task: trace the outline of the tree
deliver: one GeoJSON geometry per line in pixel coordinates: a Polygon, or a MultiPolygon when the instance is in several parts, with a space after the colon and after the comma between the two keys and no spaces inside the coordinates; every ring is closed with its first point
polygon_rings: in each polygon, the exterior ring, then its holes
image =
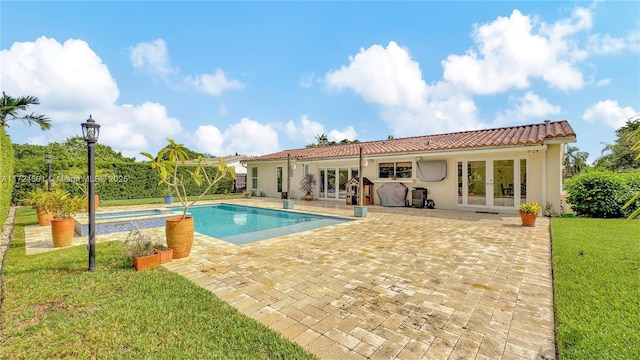
{"type": "Polygon", "coordinates": [[[5,127],[9,127],[7,122],[11,120],[21,120],[30,125],[34,123],[38,124],[42,130],[49,130],[51,127],[50,119],[44,115],[33,113],[20,116],[19,113],[28,110],[29,106],[41,104],[36,96],[24,96],[16,98],[6,95],[4,91],[0,100],[0,126],[5,127]]]}
{"type": "MultiPolygon", "coordinates": [[[[636,161],[640,160],[640,127],[638,127],[628,135],[628,140],[634,142],[630,150],[637,153],[635,159],[636,161]]],[[[640,193],[636,193],[624,206],[623,208],[626,208],[630,206],[637,200],[640,198],[640,193]]],[[[627,220],[628,221],[640,215],[640,207],[630,214],[627,220]]],[[[638,122],[640,119],[640,114],[637,114],[628,121],[633,121],[638,122]]]]}
{"type": "Polygon", "coordinates": [[[309,144],[304,147],[309,148],[322,147],[326,146],[339,145],[355,143],[359,143],[360,141],[356,139],[354,140],[344,139],[339,142],[333,141],[329,141],[327,135],[323,133],[324,134],[316,135],[316,138],[315,136],[317,143],[315,144],[309,144]]]}
{"type": "Polygon", "coordinates": [[[565,169],[565,176],[570,177],[575,175],[579,173],[588,167],[587,162],[589,153],[581,151],[580,152],[578,147],[569,145],[566,148],[563,164],[565,169]]]}
{"type": "Polygon", "coordinates": [[[596,160],[596,166],[605,169],[618,172],[635,171],[640,170],[640,160],[632,149],[634,146],[633,134],[640,128],[640,114],[627,120],[626,125],[616,131],[617,138],[615,144],[605,144],[603,151],[603,156],[596,160]]]}

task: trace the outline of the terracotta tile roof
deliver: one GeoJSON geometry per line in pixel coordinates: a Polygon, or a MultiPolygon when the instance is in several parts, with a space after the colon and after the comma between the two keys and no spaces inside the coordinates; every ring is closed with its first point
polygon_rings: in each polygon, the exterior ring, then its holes
{"type": "Polygon", "coordinates": [[[348,157],[358,156],[360,146],[365,154],[372,155],[436,151],[458,149],[493,147],[521,145],[540,145],[549,139],[562,139],[573,140],[577,136],[567,120],[560,121],[546,121],[542,123],[499,128],[467,131],[453,133],[421,136],[364,142],[359,143],[310,148],[286,150],[279,152],[250,158],[242,162],[266,161],[286,159],[288,154],[299,160],[309,160],[348,157]]]}

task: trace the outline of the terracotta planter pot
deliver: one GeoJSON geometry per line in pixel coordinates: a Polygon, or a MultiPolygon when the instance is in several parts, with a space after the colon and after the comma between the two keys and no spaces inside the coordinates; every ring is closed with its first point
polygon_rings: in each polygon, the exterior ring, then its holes
{"type": "Polygon", "coordinates": [[[166,234],[167,244],[169,248],[173,249],[173,258],[176,259],[183,258],[189,256],[193,242],[194,232],[194,221],[192,217],[188,216],[183,219],[181,217],[174,217],[166,219],[166,234]]]}
{"type": "Polygon", "coordinates": [[[170,262],[173,258],[173,249],[167,249],[169,250],[159,251],[158,250],[160,257],[160,263],[162,264],[168,262],[170,262]]]}
{"type": "Polygon", "coordinates": [[[72,218],[68,219],[52,219],[51,224],[52,240],[53,238],[54,247],[62,247],[69,246],[72,242],[74,233],[75,223],[75,219],[72,218]]]}
{"type": "Polygon", "coordinates": [[[160,265],[161,258],[160,253],[157,253],[152,255],[141,257],[134,257],[133,261],[136,271],[141,271],[148,268],[156,267],[160,265]]]}
{"type": "Polygon", "coordinates": [[[520,212],[520,216],[522,221],[522,226],[526,226],[531,227],[535,226],[535,222],[537,217],[537,213],[532,213],[520,212]]]}
{"type": "Polygon", "coordinates": [[[313,199],[313,195],[311,194],[306,194],[304,197],[305,200],[308,201],[312,201],[313,199]]]}
{"type": "MultiPolygon", "coordinates": [[[[94,210],[96,211],[98,210],[99,200],[99,195],[94,195],[94,210]]],[[[85,211],[88,212],[88,199],[85,205],[85,211]]]]}
{"type": "Polygon", "coordinates": [[[45,210],[43,209],[37,209],[37,212],[38,222],[40,226],[47,226],[51,225],[51,221],[53,216],[53,213],[45,210]]]}

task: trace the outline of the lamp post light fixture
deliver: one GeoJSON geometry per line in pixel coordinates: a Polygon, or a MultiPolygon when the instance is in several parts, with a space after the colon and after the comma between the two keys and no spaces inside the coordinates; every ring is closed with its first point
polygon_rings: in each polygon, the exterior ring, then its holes
{"type": "Polygon", "coordinates": [[[45,159],[45,163],[47,164],[48,169],[47,186],[47,190],[50,191],[51,191],[51,174],[52,156],[50,155],[46,155],[45,159]]]}
{"type": "Polygon", "coordinates": [[[88,269],[91,273],[96,271],[95,256],[95,145],[98,140],[100,128],[100,125],[95,122],[90,115],[86,122],[81,124],[83,135],[88,147],[88,203],[89,221],[88,256],[88,269]]]}

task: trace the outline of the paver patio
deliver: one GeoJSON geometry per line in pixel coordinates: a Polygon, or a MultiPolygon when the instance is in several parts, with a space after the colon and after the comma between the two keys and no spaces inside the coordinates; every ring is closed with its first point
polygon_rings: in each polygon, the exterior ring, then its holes
{"type": "MultiPolygon", "coordinates": [[[[210,290],[245,314],[281,333],[323,359],[555,359],[550,239],[548,218],[539,218],[534,228],[521,227],[518,214],[481,214],[468,211],[452,211],[370,206],[368,217],[350,222],[239,246],[197,234],[191,256],[165,264],[167,268],[210,290]]],[[[336,202],[295,200],[295,210],[353,218],[353,208],[336,202]]],[[[226,201],[272,208],[283,208],[280,200],[261,198],[226,201]]],[[[122,234],[97,235],[99,242],[122,236],[122,234]]]]}

